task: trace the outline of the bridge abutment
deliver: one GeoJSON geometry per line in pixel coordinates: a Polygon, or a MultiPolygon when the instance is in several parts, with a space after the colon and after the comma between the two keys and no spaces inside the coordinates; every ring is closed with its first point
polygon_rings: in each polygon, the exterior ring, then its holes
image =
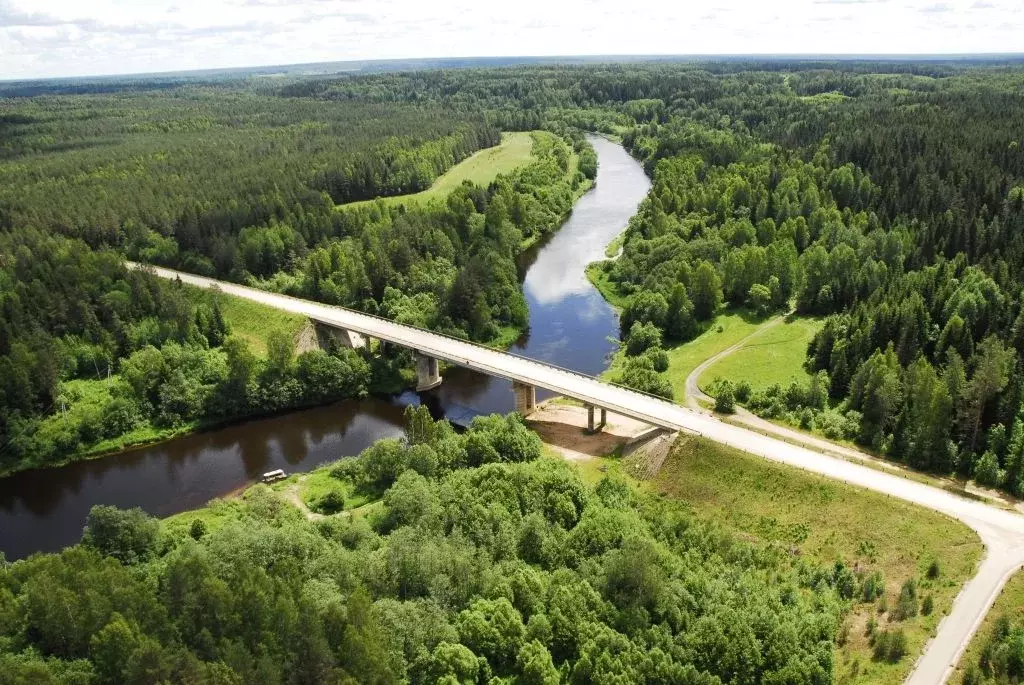
{"type": "Polygon", "coordinates": [[[361,349],[367,346],[368,342],[366,337],[353,331],[321,323],[316,323],[315,326],[318,340],[321,347],[326,349],[331,342],[343,348],[356,349],[361,349]]]}
{"type": "Polygon", "coordinates": [[[513,384],[513,391],[515,395],[515,411],[525,417],[532,413],[536,407],[536,390],[534,386],[514,381],[513,384]]]}
{"type": "Polygon", "coordinates": [[[417,352],[415,353],[417,376],[417,393],[435,388],[441,384],[442,380],[439,371],[439,364],[437,359],[417,352]]]}

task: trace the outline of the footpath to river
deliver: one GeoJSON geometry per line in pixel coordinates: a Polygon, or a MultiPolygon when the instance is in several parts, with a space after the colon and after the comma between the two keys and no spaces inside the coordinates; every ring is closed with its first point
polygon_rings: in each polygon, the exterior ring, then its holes
{"type": "MultiPolygon", "coordinates": [[[[436,414],[455,415],[512,411],[513,399],[510,383],[457,367],[448,371],[440,388],[420,396],[410,392],[390,400],[349,401],[233,425],[93,460],[73,463],[63,467],[22,472],[0,480],[0,549],[10,561],[38,551],[54,551],[79,540],[88,510],[96,503],[140,508],[161,517],[194,508],[255,481],[265,471],[281,468],[290,473],[310,470],[321,463],[357,453],[380,438],[400,435],[404,405],[424,400],[436,414]]],[[[604,258],[604,247],[624,228],[651,186],[641,166],[619,145],[600,137],[591,137],[599,162],[596,187],[581,197],[562,229],[521,255],[520,266],[529,312],[529,330],[509,351],[590,375],[596,375],[606,368],[618,331],[618,316],[585,277],[586,264],[604,258]]]]}

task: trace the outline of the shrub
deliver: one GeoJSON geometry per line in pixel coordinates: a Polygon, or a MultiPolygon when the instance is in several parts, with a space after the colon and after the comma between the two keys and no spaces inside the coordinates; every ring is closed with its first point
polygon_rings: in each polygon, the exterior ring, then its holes
{"type": "Polygon", "coordinates": [[[927,578],[933,580],[938,578],[941,572],[939,561],[937,559],[933,559],[929,565],[926,574],[927,578]]]}
{"type": "Polygon", "coordinates": [[[667,371],[669,364],[669,359],[666,351],[658,347],[648,349],[643,355],[650,360],[655,371],[661,373],[667,371]]]}
{"type": "Polygon", "coordinates": [[[885,590],[884,581],[881,572],[875,571],[867,576],[863,582],[861,595],[864,602],[871,602],[877,599],[883,595],[885,590]]]}
{"type": "Polygon", "coordinates": [[[735,400],[744,404],[748,402],[751,396],[752,390],[749,382],[745,380],[741,380],[736,383],[735,388],[735,400]]]}
{"type": "Polygon", "coordinates": [[[893,620],[902,621],[917,616],[918,612],[918,603],[916,581],[913,579],[909,579],[903,584],[895,607],[892,613],[893,620]]]}
{"type": "Polygon", "coordinates": [[[922,602],[921,613],[922,615],[927,616],[931,614],[934,608],[934,603],[933,596],[929,594],[930,595],[925,596],[922,602]]]}
{"type": "Polygon", "coordinates": [[[1000,468],[996,455],[990,451],[986,451],[977,461],[974,468],[974,478],[977,483],[983,486],[990,487],[997,487],[1002,481],[1005,475],[1000,468]]]}
{"type": "Polygon", "coordinates": [[[725,380],[720,383],[715,396],[715,412],[730,414],[735,412],[735,397],[733,387],[731,381],[725,380]]]}
{"type": "Polygon", "coordinates": [[[619,377],[616,382],[633,389],[669,399],[673,399],[673,390],[670,382],[656,371],[652,360],[645,356],[641,356],[628,359],[623,372],[619,377]]]}
{"type": "Polygon", "coordinates": [[[906,635],[902,629],[895,630],[885,630],[875,634],[873,644],[873,656],[876,661],[887,661],[891,663],[897,663],[906,655],[908,647],[906,635]]]}
{"type": "Polygon", "coordinates": [[[191,522],[189,533],[194,540],[200,540],[207,532],[207,525],[202,519],[196,518],[191,522]]]}
{"type": "Polygon", "coordinates": [[[345,502],[343,494],[335,490],[330,490],[319,498],[311,507],[313,510],[323,514],[330,515],[343,511],[345,502]]]}

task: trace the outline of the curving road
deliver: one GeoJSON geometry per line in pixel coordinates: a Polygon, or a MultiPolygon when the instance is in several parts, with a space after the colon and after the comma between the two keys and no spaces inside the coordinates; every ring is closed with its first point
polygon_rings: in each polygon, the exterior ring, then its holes
{"type": "MultiPolygon", "coordinates": [[[[929,643],[906,682],[915,685],[944,684],[954,670],[970,640],[1008,579],[1024,565],[1024,517],[977,501],[972,508],[950,507],[931,495],[924,501],[909,498],[874,485],[850,480],[856,484],[896,496],[954,517],[972,528],[984,542],[986,553],[977,573],[962,589],[955,601],[950,614],[941,621],[936,635],[929,643]],[[980,507],[1000,516],[978,515],[980,507]]],[[[882,468],[897,473],[903,469],[898,466],[851,448],[774,424],[740,407],[736,407],[735,420],[758,431],[820,450],[819,460],[838,461],[829,454],[873,464],[874,469],[851,463],[860,469],[874,470],[878,478],[904,480],[899,476],[880,473],[875,469],[882,468]]],[[[712,398],[701,390],[698,383],[700,376],[718,361],[742,348],[753,338],[784,320],[784,315],[770,320],[741,340],[707,359],[691,371],[685,381],[686,405],[711,417],[711,412],[704,411],[697,400],[712,402],[712,398]]],[[[938,488],[918,483],[922,488],[951,497],[962,503],[970,502],[938,488]]],[[[809,469],[831,477],[839,477],[836,472],[828,473],[821,469],[809,469]]]]}
{"type": "Polygon", "coordinates": [[[201,287],[215,286],[227,293],[314,319],[323,323],[392,342],[416,350],[420,353],[493,375],[538,386],[631,417],[665,427],[699,433],[709,439],[775,461],[893,496],[953,516],[977,531],[988,551],[977,575],[966,584],[906,682],[916,685],[932,685],[946,681],[965,647],[1008,577],[1024,563],[1024,516],[956,496],[943,490],[799,446],[718,420],[713,416],[563,369],[496,350],[348,310],[157,267],[155,274],[201,287]]]}

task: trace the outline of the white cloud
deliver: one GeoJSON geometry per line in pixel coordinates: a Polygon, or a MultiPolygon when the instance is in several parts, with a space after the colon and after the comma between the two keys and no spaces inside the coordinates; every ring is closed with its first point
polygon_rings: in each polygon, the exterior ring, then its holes
{"type": "Polygon", "coordinates": [[[697,54],[873,54],[1019,52],[1020,2],[1016,0],[963,0],[940,2],[933,0],[741,0],[686,3],[670,0],[628,4],[617,0],[520,0],[500,3],[475,0],[191,0],[89,0],[0,0],[0,79],[143,72],[360,59],[528,55],[697,54]]]}

